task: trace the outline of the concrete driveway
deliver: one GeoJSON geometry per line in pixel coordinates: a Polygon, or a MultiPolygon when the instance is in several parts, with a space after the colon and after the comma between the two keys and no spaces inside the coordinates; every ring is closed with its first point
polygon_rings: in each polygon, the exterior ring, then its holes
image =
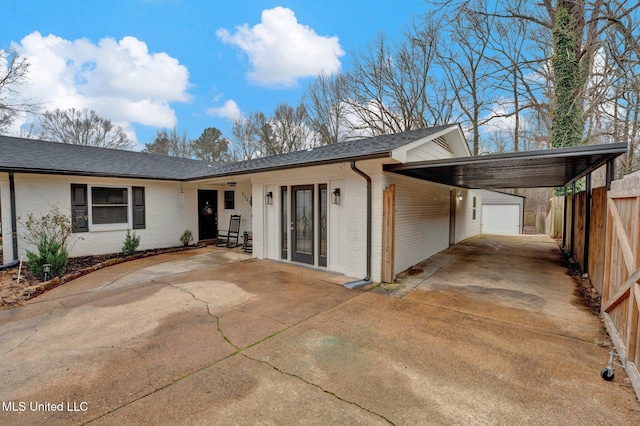
{"type": "Polygon", "coordinates": [[[245,255],[213,248],[157,256],[105,268],[46,293],[22,307],[0,312],[0,424],[410,424],[638,424],[640,408],[622,370],[617,368],[614,382],[603,382],[598,373],[606,363],[608,350],[597,345],[602,339],[600,321],[579,304],[573,293],[574,283],[559,264],[560,253],[554,241],[540,237],[486,237],[468,240],[418,266],[398,285],[351,291],[341,286],[351,278],[274,262],[254,260],[245,255]]]}

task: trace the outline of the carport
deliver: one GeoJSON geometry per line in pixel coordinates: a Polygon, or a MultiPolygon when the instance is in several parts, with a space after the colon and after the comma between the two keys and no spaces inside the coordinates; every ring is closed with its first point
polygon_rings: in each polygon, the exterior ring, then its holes
{"type": "MultiPolygon", "coordinates": [[[[585,177],[586,205],[590,207],[591,181],[591,173],[601,167],[606,166],[607,189],[614,175],[614,159],[627,152],[628,145],[625,141],[611,144],[593,145],[523,152],[484,155],[460,158],[385,165],[383,170],[424,180],[460,188],[473,189],[535,188],[564,187],[566,200],[568,186],[572,186],[572,193],[576,193],[576,182],[585,177]]],[[[563,247],[568,239],[574,235],[566,236],[567,212],[565,208],[564,219],[563,247]]],[[[584,235],[589,236],[589,224],[590,209],[587,209],[587,217],[584,235]]],[[[587,245],[589,238],[584,238],[587,245]]]]}

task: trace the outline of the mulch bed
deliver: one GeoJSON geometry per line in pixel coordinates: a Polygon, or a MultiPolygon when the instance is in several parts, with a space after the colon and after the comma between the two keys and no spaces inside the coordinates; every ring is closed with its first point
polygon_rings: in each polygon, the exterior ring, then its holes
{"type": "Polygon", "coordinates": [[[119,263],[132,260],[160,254],[193,249],[200,246],[190,246],[186,247],[176,247],[141,251],[127,257],[122,253],[75,257],[68,259],[65,275],[60,278],[56,277],[45,282],[41,282],[29,272],[28,264],[24,261],[20,271],[18,266],[0,272],[0,310],[13,308],[20,305],[25,301],[65,283],[99,269],[119,263]],[[20,272],[20,280],[18,281],[18,273],[20,272]]]}

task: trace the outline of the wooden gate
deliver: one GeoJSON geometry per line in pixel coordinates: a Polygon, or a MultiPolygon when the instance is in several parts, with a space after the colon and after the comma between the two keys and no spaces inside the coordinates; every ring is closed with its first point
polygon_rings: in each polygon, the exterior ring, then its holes
{"type": "Polygon", "coordinates": [[[637,395],[640,395],[640,376],[637,365],[640,361],[640,328],[638,327],[640,306],[640,176],[629,177],[623,180],[612,182],[612,189],[608,192],[607,213],[606,246],[604,272],[604,281],[602,299],[602,315],[608,331],[617,350],[627,361],[627,371],[637,395]]]}

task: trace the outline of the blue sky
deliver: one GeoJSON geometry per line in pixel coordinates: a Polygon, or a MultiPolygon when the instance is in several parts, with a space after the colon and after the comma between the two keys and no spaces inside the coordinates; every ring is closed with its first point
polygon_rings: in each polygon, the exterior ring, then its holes
{"type": "Polygon", "coordinates": [[[4,0],[3,5],[0,47],[16,46],[31,63],[30,82],[24,92],[41,100],[47,108],[90,108],[124,127],[140,146],[153,140],[157,128],[176,126],[179,131],[187,130],[190,138],[196,139],[206,127],[218,127],[226,137],[231,137],[231,115],[257,111],[271,113],[277,104],[283,102],[296,105],[305,87],[319,71],[332,72],[349,69],[353,49],[363,48],[382,31],[392,40],[398,38],[414,17],[426,11],[422,0],[391,2],[387,0],[274,1],[250,0],[211,1],[181,0],[37,1],[4,0]]]}

